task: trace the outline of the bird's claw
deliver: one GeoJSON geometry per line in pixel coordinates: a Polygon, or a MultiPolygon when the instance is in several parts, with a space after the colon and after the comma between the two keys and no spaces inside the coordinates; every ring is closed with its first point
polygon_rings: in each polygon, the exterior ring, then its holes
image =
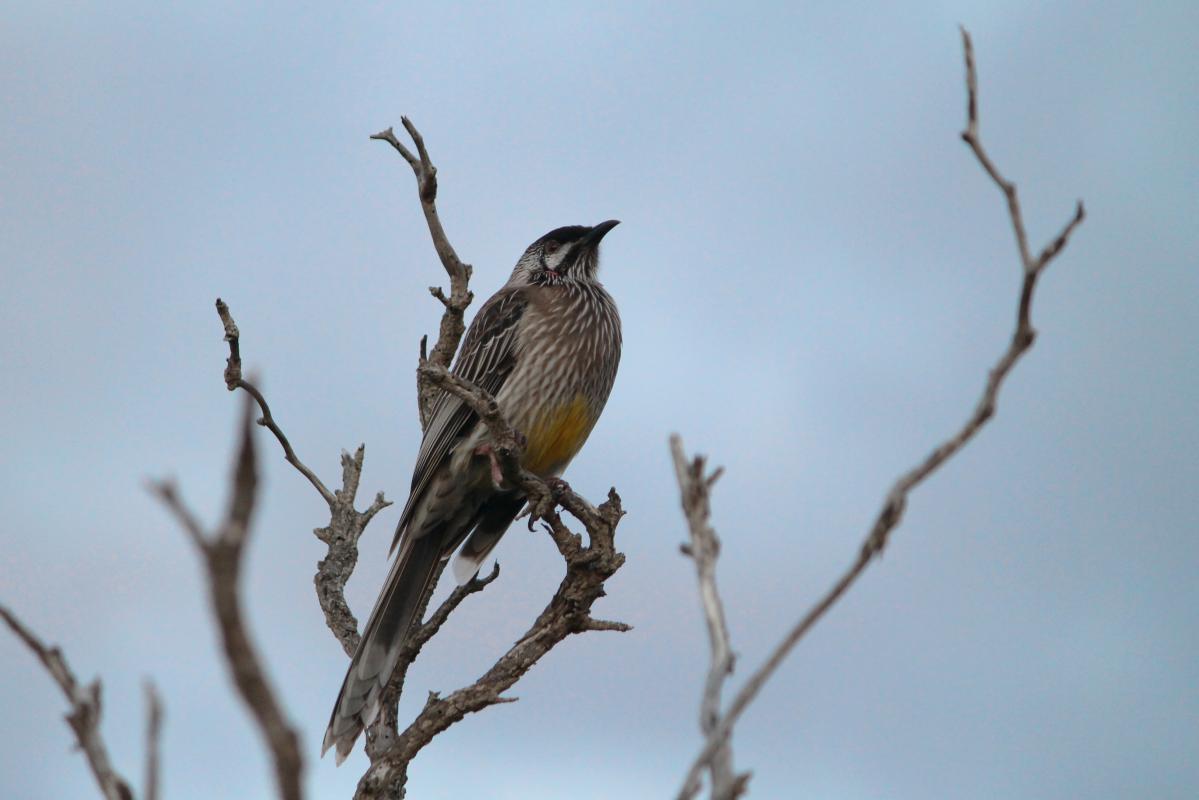
{"type": "Polygon", "coordinates": [[[534,523],[540,520],[555,507],[564,494],[572,492],[569,483],[558,477],[551,477],[544,480],[548,492],[530,503],[528,509],[528,529],[532,532],[534,523]]]}
{"type": "Polygon", "coordinates": [[[563,495],[571,492],[572,490],[568,482],[559,477],[552,477],[545,480],[550,492],[550,497],[555,502],[560,499],[563,495]]]}

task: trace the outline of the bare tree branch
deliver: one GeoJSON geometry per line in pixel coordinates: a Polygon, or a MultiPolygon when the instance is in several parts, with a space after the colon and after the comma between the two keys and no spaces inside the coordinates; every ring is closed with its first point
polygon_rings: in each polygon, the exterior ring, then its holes
{"type": "Polygon", "coordinates": [[[239,451],[236,460],[229,506],[223,522],[212,536],[193,526],[195,518],[179,497],[176,489],[169,483],[154,484],[152,488],[183,525],[203,558],[207,572],[210,597],[233,681],[267,743],[273,759],[275,775],[280,797],[284,800],[300,800],[303,795],[302,785],[303,759],[300,751],[298,734],[287,719],[267,679],[265,670],[252,643],[241,612],[239,582],[243,554],[256,501],[258,481],[256,455],[251,424],[253,401],[247,396],[243,413],[239,451]]]}
{"type": "MultiPolygon", "coordinates": [[[[283,448],[286,460],[310,482],[330,507],[330,524],[313,532],[328,548],[325,559],[319,562],[314,581],[317,597],[328,626],[348,655],[352,655],[358,643],[357,621],[344,598],[344,587],[357,564],[358,554],[357,544],[365,528],[377,513],[392,504],[379,491],[371,505],[363,512],[356,511],[355,504],[364,462],[364,445],[360,445],[353,455],[342,452],[342,489],[332,493],[315,474],[296,455],[287,438],[273,418],[262,392],[251,382],[243,378],[240,351],[240,333],[227,305],[218,297],[216,307],[224,328],[230,352],[225,372],[226,387],[231,391],[241,388],[254,398],[263,414],[256,422],[272,431],[283,448]]],[[[180,516],[180,520],[195,542],[200,537],[200,527],[195,520],[180,516]]],[[[187,513],[181,503],[167,503],[177,516],[187,513]]],[[[159,486],[159,491],[173,492],[173,486],[159,486]]]]}
{"type": "MultiPolygon", "coordinates": [[[[369,138],[387,142],[407,161],[416,177],[419,197],[434,248],[451,282],[451,293],[448,298],[441,287],[429,286],[429,292],[444,308],[435,345],[431,354],[427,350],[427,334],[420,339],[418,365],[429,363],[445,368],[450,366],[465,329],[464,312],[474,298],[468,287],[473,268],[459,259],[443,228],[436,208],[437,170],[432,162],[421,134],[407,117],[401,117],[402,123],[418,151],[415,155],[397,138],[391,127],[369,138]]],[[[424,643],[440,627],[440,622],[428,629],[425,637],[416,636],[402,652],[382,697],[381,710],[375,722],[366,733],[366,750],[372,761],[391,748],[398,736],[398,702],[408,670],[424,643]]],[[[422,432],[427,429],[439,391],[418,370],[417,379],[417,409],[422,432]]],[[[491,580],[475,580],[451,594],[434,616],[452,611],[466,596],[482,590],[491,580]]],[[[445,566],[444,562],[435,571],[425,595],[419,602],[416,618],[422,620],[445,566]]]]}
{"type": "MultiPolygon", "coordinates": [[[[411,632],[401,649],[384,695],[380,713],[375,723],[367,731],[366,753],[372,762],[386,755],[398,740],[398,700],[402,694],[407,672],[418,656],[424,645],[438,632],[449,616],[466,597],[481,591],[499,576],[500,569],[497,561],[488,576],[480,579],[477,575],[465,584],[456,587],[431,616],[411,632]]],[[[422,599],[415,618],[423,619],[432,594],[430,590],[422,599]]],[[[435,586],[447,563],[443,562],[437,569],[431,582],[435,586]]]]}
{"type": "Polygon", "coordinates": [[[147,707],[146,756],[145,776],[143,789],[145,800],[158,800],[159,795],[160,755],[160,742],[163,713],[160,698],[152,681],[146,680],[144,685],[147,707]]]}
{"type": "MultiPolygon", "coordinates": [[[[590,630],[630,630],[626,624],[594,619],[589,612],[594,602],[604,595],[604,582],[616,572],[624,562],[624,556],[615,550],[613,543],[614,530],[623,514],[619,498],[614,489],[609,492],[608,500],[595,509],[596,528],[588,528],[589,544],[584,547],[580,537],[569,531],[552,508],[544,512],[543,522],[567,563],[566,574],[554,595],[528,631],[483,675],[472,684],[443,697],[432,692],[418,717],[400,734],[392,747],[375,760],[359,783],[355,799],[403,798],[408,764],[433,738],[469,714],[497,704],[511,702],[516,699],[502,695],[551,649],[570,635],[590,630]]],[[[566,487],[559,490],[568,503],[589,505],[566,487]]]]}
{"type": "MultiPolygon", "coordinates": [[[[421,134],[407,117],[401,117],[402,124],[418,150],[416,156],[395,136],[393,128],[374,134],[369,138],[387,142],[408,162],[416,177],[421,204],[434,247],[451,282],[451,292],[448,299],[440,287],[429,287],[430,293],[441,302],[445,309],[440,323],[438,339],[427,358],[432,364],[449,368],[465,330],[464,312],[474,298],[467,285],[474,269],[459,259],[445,232],[436,208],[437,182],[437,169],[432,163],[421,134]]],[[[419,372],[417,379],[419,416],[422,430],[427,428],[437,391],[419,372]]],[[[426,361],[426,339],[421,340],[421,364],[426,361]]]]}
{"type": "Polygon", "coordinates": [[[99,678],[85,686],[80,686],[59,647],[47,647],[4,606],[0,606],[0,616],[14,633],[37,657],[61,689],[71,707],[71,711],[66,717],[85,756],[98,785],[106,800],[132,800],[133,794],[127,781],[115,771],[111,764],[106,747],[99,730],[102,705],[101,701],[102,691],[99,678]]]}
{"type": "MultiPolygon", "coordinates": [[[[710,475],[706,474],[706,461],[701,455],[689,460],[685,454],[681,438],[676,434],[671,436],[670,443],[684,514],[688,523],[690,542],[682,547],[684,553],[692,558],[696,566],[701,602],[708,631],[711,654],[710,665],[701,700],[700,727],[705,737],[711,736],[720,721],[721,693],[725,682],[734,670],[734,659],[723,604],[716,585],[715,569],[720,550],[720,541],[710,523],[710,489],[722,473],[720,467],[710,475]]],[[[732,800],[744,794],[750,775],[737,775],[734,769],[730,742],[726,739],[717,747],[708,763],[711,779],[711,795],[714,800],[732,800]]]]}
{"type": "Polygon", "coordinates": [[[239,343],[239,330],[231,316],[228,306],[220,297],[216,299],[216,309],[225,329],[225,340],[229,343],[230,354],[225,372],[226,388],[231,391],[241,388],[250,394],[258,404],[262,412],[262,417],[257,420],[258,424],[268,428],[275,436],[284,450],[285,459],[307,478],[314,487],[330,505],[334,502],[334,495],[320,480],[296,455],[288,439],[273,419],[270,409],[262,393],[251,383],[242,378],[242,368],[239,343]]]}
{"type": "Polygon", "coordinates": [[[727,741],[737,720],[796,644],[854,583],[874,558],[883,552],[890,533],[901,521],[909,493],[969,442],[995,413],[999,388],[1021,356],[1031,348],[1036,332],[1031,323],[1031,304],[1037,280],[1048,265],[1065,246],[1070,236],[1085,217],[1082,201],[1078,203],[1073,217],[1035,259],[1030,254],[1015,185],[1002,176],[984,149],[978,131],[977,81],[972,41],[964,27],[962,33],[965,58],[967,94],[967,128],[961,135],[984,169],[1004,194],[1021,259],[1023,277],[1018,304],[1016,325],[1008,347],[989,372],[982,394],[973,412],[964,424],[917,465],[899,477],[889,491],[856,559],[831,588],[795,625],[777,645],[736,695],[689,769],[678,797],[682,800],[694,797],[700,787],[700,776],[727,741]]]}

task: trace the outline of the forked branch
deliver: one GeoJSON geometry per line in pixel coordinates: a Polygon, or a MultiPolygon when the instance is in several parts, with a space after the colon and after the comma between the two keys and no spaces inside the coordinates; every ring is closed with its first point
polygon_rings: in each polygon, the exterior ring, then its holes
{"type": "Polygon", "coordinates": [[[275,420],[263,394],[252,381],[244,380],[240,350],[240,333],[227,304],[218,297],[216,309],[224,328],[229,354],[224,375],[227,388],[231,391],[241,388],[254,399],[263,414],[255,422],[271,431],[283,449],[286,460],[311,483],[330,508],[330,521],[327,526],[315,529],[314,533],[328,548],[325,559],[319,562],[314,581],[317,597],[327,624],[347,654],[351,656],[358,644],[357,620],[345,600],[344,588],[357,563],[358,553],[357,544],[365,528],[379,511],[391,505],[381,491],[377,493],[371,505],[363,512],[356,511],[355,505],[364,463],[364,445],[360,445],[353,455],[343,451],[341,458],[342,474],[342,488],[335,492],[330,491],[315,473],[299,459],[285,434],[275,420]]]}
{"type": "Polygon", "coordinates": [[[470,713],[517,699],[503,694],[555,646],[572,634],[593,630],[627,631],[631,628],[623,623],[597,619],[590,614],[594,602],[604,595],[604,582],[616,572],[624,562],[624,555],[614,550],[613,539],[615,528],[623,514],[619,497],[613,489],[607,500],[595,510],[601,521],[599,528],[590,529],[587,545],[566,527],[555,510],[545,511],[542,521],[566,561],[566,573],[558,589],[528,631],[488,670],[473,683],[444,696],[432,691],[422,710],[388,750],[375,760],[358,785],[355,799],[403,798],[409,762],[435,737],[470,713]]]}
{"type": "Polygon", "coordinates": [[[792,649],[854,583],[870,563],[886,547],[889,535],[901,522],[909,493],[969,442],[995,413],[999,390],[1016,363],[1032,346],[1036,334],[1031,322],[1031,305],[1037,281],[1047,266],[1062,250],[1086,214],[1080,200],[1072,217],[1034,259],[1029,248],[1015,184],[1001,174],[984,148],[979,134],[977,79],[972,41],[967,31],[962,28],[967,88],[967,126],[961,135],[983,168],[1004,195],[1021,262],[1022,280],[1018,302],[1015,328],[1007,348],[989,372],[980,398],[966,422],[915,466],[898,478],[890,489],[854,561],[829,590],[787,633],[742,687],[707,738],[701,750],[690,767],[678,795],[681,800],[693,797],[700,791],[702,774],[727,744],[734,725],[792,649]]]}
{"type": "MultiPolygon", "coordinates": [[[[708,475],[705,458],[697,456],[689,460],[685,454],[681,438],[677,434],[671,436],[670,443],[684,515],[688,524],[689,542],[681,546],[682,552],[695,562],[701,605],[708,631],[710,650],[710,663],[701,701],[700,718],[701,732],[706,736],[712,735],[720,721],[721,696],[724,684],[733,671],[735,661],[723,606],[716,582],[716,564],[720,550],[720,541],[710,522],[710,490],[723,472],[720,467],[708,475]]],[[[731,742],[726,740],[717,747],[708,763],[712,800],[734,800],[745,792],[750,774],[737,775],[734,769],[731,742]]]]}

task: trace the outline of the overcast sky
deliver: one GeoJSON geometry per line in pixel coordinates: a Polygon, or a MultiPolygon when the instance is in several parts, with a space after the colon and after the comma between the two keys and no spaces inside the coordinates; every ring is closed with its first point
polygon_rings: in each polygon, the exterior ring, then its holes
{"type": "MultiPolygon", "coordinates": [[[[268,797],[268,763],[220,661],[195,553],[142,485],[147,477],[176,476],[190,504],[211,522],[222,510],[238,403],[220,381],[226,353],[212,300],[224,296],[241,326],[243,354],[300,454],[328,483],[337,480],[339,451],[367,443],[364,501],[380,489],[402,504],[419,438],[413,376],[419,336],[435,330],[440,309],[424,288],[445,281],[425,231],[409,167],[370,134],[412,116],[441,170],[440,213],[482,299],[499,287],[526,244],[557,225],[623,220],[605,241],[602,276],[621,308],[627,349],[607,412],[566,477],[595,501],[615,483],[628,511],[617,541],[629,558],[595,611],[635,625],[629,634],[588,634],[561,644],[514,691],[522,700],[467,719],[424,751],[411,769],[411,798],[668,798],[700,743],[696,716],[707,651],[665,440],[672,430],[728,470],[714,494],[714,520],[725,543],[720,571],[741,679],[852,558],[889,483],[964,419],[1011,330],[1020,275],[1003,201],[958,137],[965,116],[959,21],[976,36],[984,140],[1003,171],[1019,184],[1031,238],[1040,247],[1084,197],[1090,216],[1042,283],[1033,314],[1041,336],[1002,394],[998,417],[963,454],[917,491],[885,557],[796,651],[738,727],[734,751],[756,798],[1192,798],[1199,794],[1199,514],[1195,513],[1199,214],[1199,6],[1193,3],[764,4],[740,9],[681,4],[525,5],[508,12],[450,3],[343,5],[5,2],[0,13],[0,467],[0,600],[67,653],[80,678],[104,677],[104,733],[119,768],[141,780],[144,677],[153,676],[165,698],[164,771],[167,798],[268,797]]],[[[339,770],[316,751],[347,662],[320,616],[311,585],[326,509],[263,434],[265,484],[245,581],[247,612],[287,711],[301,728],[313,797],[347,798],[367,763],[360,753],[339,770]]],[[[515,528],[498,550],[503,578],[463,606],[410,675],[400,715],[410,719],[431,689],[449,691],[480,674],[523,631],[560,581],[561,563],[547,538],[515,528]]],[[[96,797],[83,757],[72,751],[61,694],[20,643],[0,635],[0,780],[7,798],[96,797]]],[[[363,615],[376,598],[398,510],[390,508],[368,529],[348,600],[363,615]]]]}

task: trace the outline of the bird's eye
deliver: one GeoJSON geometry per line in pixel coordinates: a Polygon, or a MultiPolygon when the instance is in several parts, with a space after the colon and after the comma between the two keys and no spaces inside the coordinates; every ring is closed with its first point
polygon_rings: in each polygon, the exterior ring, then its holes
{"type": "Polygon", "coordinates": [[[549,240],[543,245],[543,250],[546,255],[551,255],[559,250],[560,246],[560,243],[554,240],[549,240]]]}

